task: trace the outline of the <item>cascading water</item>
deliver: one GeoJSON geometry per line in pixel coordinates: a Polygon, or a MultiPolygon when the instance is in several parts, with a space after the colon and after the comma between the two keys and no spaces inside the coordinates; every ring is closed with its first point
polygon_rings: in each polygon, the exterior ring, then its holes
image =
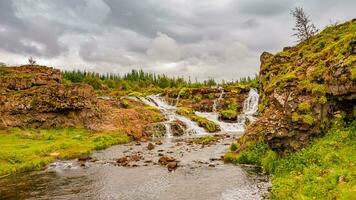
{"type": "Polygon", "coordinates": [[[213,107],[214,112],[209,113],[207,112],[196,112],[197,115],[204,117],[218,124],[223,132],[234,133],[242,133],[245,129],[246,119],[247,119],[252,122],[255,120],[254,116],[257,112],[258,108],[258,98],[259,98],[257,90],[253,88],[251,88],[249,92],[248,96],[244,102],[243,112],[242,114],[238,116],[237,121],[236,123],[229,123],[218,120],[219,115],[213,107]]]}
{"type": "Polygon", "coordinates": [[[180,99],[181,93],[182,93],[184,89],[181,89],[179,92],[177,97],[176,100],[175,106],[177,107],[180,99]]]}
{"type": "Polygon", "coordinates": [[[217,107],[219,103],[222,99],[224,94],[224,89],[220,87],[219,90],[220,88],[221,92],[218,98],[214,100],[213,105],[212,111],[215,112],[217,111],[217,107]]]}
{"type": "Polygon", "coordinates": [[[142,97],[140,98],[142,102],[148,105],[153,106],[161,110],[167,120],[164,123],[166,130],[166,135],[167,139],[172,138],[171,127],[171,123],[176,120],[182,121],[187,127],[187,128],[186,132],[191,134],[200,135],[205,134],[206,132],[203,128],[199,127],[196,123],[185,117],[179,115],[174,112],[178,109],[177,108],[176,106],[172,106],[167,103],[158,95],[154,95],[144,98],[142,97]]]}
{"type": "Polygon", "coordinates": [[[258,103],[259,97],[258,92],[255,88],[251,88],[250,90],[247,98],[244,102],[243,110],[243,114],[240,115],[237,120],[238,120],[238,123],[242,123],[245,124],[247,118],[250,122],[254,122],[255,120],[254,114],[255,115],[257,113],[258,109],[258,103]]]}

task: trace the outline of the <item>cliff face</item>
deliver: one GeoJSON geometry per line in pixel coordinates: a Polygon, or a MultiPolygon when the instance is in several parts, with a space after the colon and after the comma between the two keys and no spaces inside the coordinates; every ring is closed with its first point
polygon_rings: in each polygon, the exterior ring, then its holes
{"type": "Polygon", "coordinates": [[[331,118],[336,115],[342,115],[349,119],[355,118],[356,110],[355,104],[356,96],[356,19],[337,26],[327,28],[319,34],[313,37],[309,40],[292,47],[284,48],[283,51],[274,55],[264,52],[261,56],[260,79],[260,90],[261,102],[259,108],[260,116],[256,123],[248,128],[244,137],[240,140],[241,150],[248,145],[248,141],[255,140],[263,140],[274,150],[281,152],[293,151],[308,144],[313,137],[322,134],[329,127],[331,118]]]}
{"type": "Polygon", "coordinates": [[[97,102],[94,91],[90,85],[65,85],[61,83],[61,76],[60,71],[52,68],[41,66],[32,66],[31,65],[18,67],[0,67],[0,127],[4,128],[16,126],[21,127],[49,127],[78,125],[89,126],[91,118],[97,117],[99,113],[94,109],[97,102]]]}

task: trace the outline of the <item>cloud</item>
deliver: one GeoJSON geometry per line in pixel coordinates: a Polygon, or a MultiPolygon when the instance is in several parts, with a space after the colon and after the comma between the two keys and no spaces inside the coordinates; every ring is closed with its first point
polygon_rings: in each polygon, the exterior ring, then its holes
{"type": "Polygon", "coordinates": [[[158,32],[157,37],[153,39],[151,46],[147,49],[146,53],[150,59],[155,60],[153,61],[157,60],[169,62],[175,62],[181,59],[181,50],[175,40],[165,34],[158,32]]]}
{"type": "Polygon", "coordinates": [[[343,21],[353,18],[356,1],[352,0],[342,0],[338,1],[326,0],[297,0],[293,1],[277,0],[209,0],[199,1],[177,0],[61,0],[54,1],[41,0],[0,0],[0,60],[12,64],[16,64],[26,62],[26,58],[31,55],[35,57],[39,63],[54,65],[63,69],[73,68],[91,70],[104,73],[109,72],[117,72],[121,73],[136,69],[155,72],[201,79],[211,77],[228,80],[250,75],[257,73],[259,68],[259,55],[264,51],[278,52],[284,46],[293,45],[295,40],[292,36],[293,19],[289,14],[289,10],[295,6],[303,6],[318,27],[322,28],[332,21],[343,21]]]}

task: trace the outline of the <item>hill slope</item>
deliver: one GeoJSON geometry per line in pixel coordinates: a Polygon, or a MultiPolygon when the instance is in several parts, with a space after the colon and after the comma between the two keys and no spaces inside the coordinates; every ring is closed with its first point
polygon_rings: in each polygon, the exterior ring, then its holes
{"type": "Polygon", "coordinates": [[[261,55],[260,82],[260,91],[261,101],[259,107],[260,115],[258,120],[252,125],[248,127],[246,133],[235,143],[231,147],[232,152],[226,154],[225,159],[237,163],[243,163],[254,164],[263,166],[265,170],[273,175],[272,198],[277,199],[333,199],[337,198],[348,199],[356,192],[355,180],[356,148],[355,140],[356,92],[356,19],[343,24],[327,28],[316,36],[293,47],[284,48],[282,52],[273,55],[266,52],[261,55]]]}

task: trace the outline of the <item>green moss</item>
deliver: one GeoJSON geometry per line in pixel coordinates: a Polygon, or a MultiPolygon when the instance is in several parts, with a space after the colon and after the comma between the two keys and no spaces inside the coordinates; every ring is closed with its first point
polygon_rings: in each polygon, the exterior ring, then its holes
{"type": "Polygon", "coordinates": [[[226,119],[235,119],[237,116],[237,111],[235,110],[223,110],[219,112],[222,117],[226,119]]]}
{"type": "Polygon", "coordinates": [[[326,86],[323,84],[313,83],[308,80],[302,80],[304,81],[300,81],[298,87],[300,90],[304,90],[305,91],[313,93],[311,94],[325,95],[326,93],[326,86]]]}
{"type": "Polygon", "coordinates": [[[122,100],[120,103],[120,105],[124,108],[129,108],[130,106],[130,104],[128,100],[122,100]]]}
{"type": "Polygon", "coordinates": [[[293,112],[292,115],[292,120],[293,122],[297,122],[301,120],[303,122],[309,125],[313,125],[315,122],[314,116],[310,114],[303,114],[301,115],[296,112],[293,112]]]}
{"type": "Polygon", "coordinates": [[[195,95],[193,98],[193,102],[195,103],[199,103],[202,99],[202,96],[200,95],[195,95]]]}
{"type": "Polygon", "coordinates": [[[352,80],[356,80],[356,67],[352,67],[351,70],[351,74],[352,80]]]}
{"type": "Polygon", "coordinates": [[[142,93],[138,92],[132,92],[127,95],[129,96],[138,96],[136,97],[144,96],[142,93]]]}
{"type": "Polygon", "coordinates": [[[306,102],[303,102],[298,105],[298,110],[302,112],[306,112],[305,113],[310,111],[311,109],[311,105],[310,104],[306,102]]]}
{"type": "Polygon", "coordinates": [[[232,143],[230,146],[230,151],[235,151],[239,148],[238,147],[237,143],[232,143]]]}
{"type": "Polygon", "coordinates": [[[0,66],[0,77],[3,76],[7,75],[8,73],[8,71],[6,67],[4,67],[0,66]]]}
{"type": "Polygon", "coordinates": [[[218,141],[220,139],[216,136],[209,135],[209,136],[200,137],[191,139],[190,142],[198,144],[205,144],[203,145],[214,143],[218,141]]]}
{"type": "Polygon", "coordinates": [[[313,125],[315,121],[314,116],[313,116],[309,114],[303,114],[305,115],[301,115],[301,118],[303,122],[309,125],[313,125]]]}
{"type": "Polygon", "coordinates": [[[1,131],[0,134],[0,175],[43,169],[42,167],[58,158],[61,159],[68,159],[78,157],[84,155],[88,155],[92,150],[105,148],[112,145],[129,142],[130,138],[124,134],[112,132],[102,133],[91,132],[84,129],[74,129],[70,128],[62,129],[48,129],[38,130],[13,128],[7,131],[1,131]]]}

